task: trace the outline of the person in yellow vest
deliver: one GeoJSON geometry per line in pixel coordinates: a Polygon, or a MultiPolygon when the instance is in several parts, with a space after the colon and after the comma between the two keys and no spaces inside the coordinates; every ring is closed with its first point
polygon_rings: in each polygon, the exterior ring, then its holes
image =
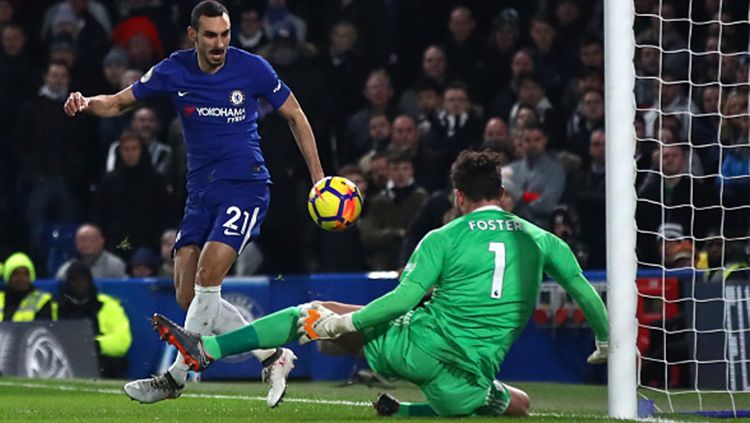
{"type": "Polygon", "coordinates": [[[33,283],[36,279],[35,267],[29,256],[20,251],[11,255],[4,264],[2,273],[5,286],[4,292],[0,292],[0,321],[27,322],[38,320],[52,320],[57,316],[54,316],[54,302],[51,294],[34,289],[33,283]]]}
{"type": "Polygon", "coordinates": [[[59,319],[83,319],[91,322],[95,335],[100,374],[104,378],[122,378],[126,376],[127,362],[126,355],[132,343],[132,336],[128,317],[117,299],[111,296],[98,292],[93,280],[91,269],[83,261],[75,260],[69,264],[58,298],[59,319]]]}

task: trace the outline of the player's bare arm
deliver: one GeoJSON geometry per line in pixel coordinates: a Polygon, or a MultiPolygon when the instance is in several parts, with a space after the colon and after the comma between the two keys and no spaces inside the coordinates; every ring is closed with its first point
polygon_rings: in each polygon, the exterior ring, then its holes
{"type": "Polygon", "coordinates": [[[306,162],[313,183],[317,182],[325,176],[322,169],[318,155],[315,139],[310,125],[294,94],[290,94],[287,99],[278,110],[278,111],[287,121],[299,148],[306,162]]]}
{"type": "Polygon", "coordinates": [[[78,113],[83,112],[88,112],[100,117],[112,117],[121,115],[131,108],[137,101],[132,91],[130,86],[113,95],[99,95],[91,97],[85,97],[79,92],[71,92],[64,105],[64,111],[69,116],[74,116],[78,113]]]}

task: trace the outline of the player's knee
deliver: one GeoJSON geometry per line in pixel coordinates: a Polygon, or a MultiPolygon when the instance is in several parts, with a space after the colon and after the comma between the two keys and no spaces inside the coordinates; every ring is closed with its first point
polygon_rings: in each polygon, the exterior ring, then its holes
{"type": "Polygon", "coordinates": [[[211,286],[220,284],[223,276],[215,267],[209,266],[201,266],[197,269],[196,274],[195,283],[202,286],[211,286]]]}

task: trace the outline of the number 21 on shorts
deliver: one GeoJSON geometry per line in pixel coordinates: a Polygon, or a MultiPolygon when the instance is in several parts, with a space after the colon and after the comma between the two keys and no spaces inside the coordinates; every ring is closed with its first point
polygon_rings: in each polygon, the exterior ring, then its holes
{"type": "Polygon", "coordinates": [[[253,210],[252,217],[248,211],[242,211],[238,206],[232,206],[226,209],[226,214],[230,216],[227,221],[222,225],[224,228],[224,234],[228,236],[244,236],[248,230],[251,232],[256,221],[259,210],[258,206],[253,210]],[[237,224],[242,220],[241,226],[237,224]]]}
{"type": "Polygon", "coordinates": [[[494,252],[494,268],[491,291],[491,298],[501,298],[502,293],[505,265],[506,251],[504,243],[494,242],[489,242],[489,251],[494,252]]]}

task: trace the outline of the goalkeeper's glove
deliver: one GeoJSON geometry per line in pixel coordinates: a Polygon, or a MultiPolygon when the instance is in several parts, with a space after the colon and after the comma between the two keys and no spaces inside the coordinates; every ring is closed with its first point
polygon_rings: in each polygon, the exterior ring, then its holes
{"type": "Polygon", "coordinates": [[[608,358],[609,346],[608,341],[600,341],[596,340],[596,349],[587,359],[587,364],[601,364],[606,362],[608,358]]]}
{"type": "Polygon", "coordinates": [[[302,344],[317,340],[335,339],[344,334],[356,331],[352,319],[352,313],[340,315],[326,308],[317,302],[313,302],[301,306],[301,312],[298,324],[299,343],[302,344]]]}

